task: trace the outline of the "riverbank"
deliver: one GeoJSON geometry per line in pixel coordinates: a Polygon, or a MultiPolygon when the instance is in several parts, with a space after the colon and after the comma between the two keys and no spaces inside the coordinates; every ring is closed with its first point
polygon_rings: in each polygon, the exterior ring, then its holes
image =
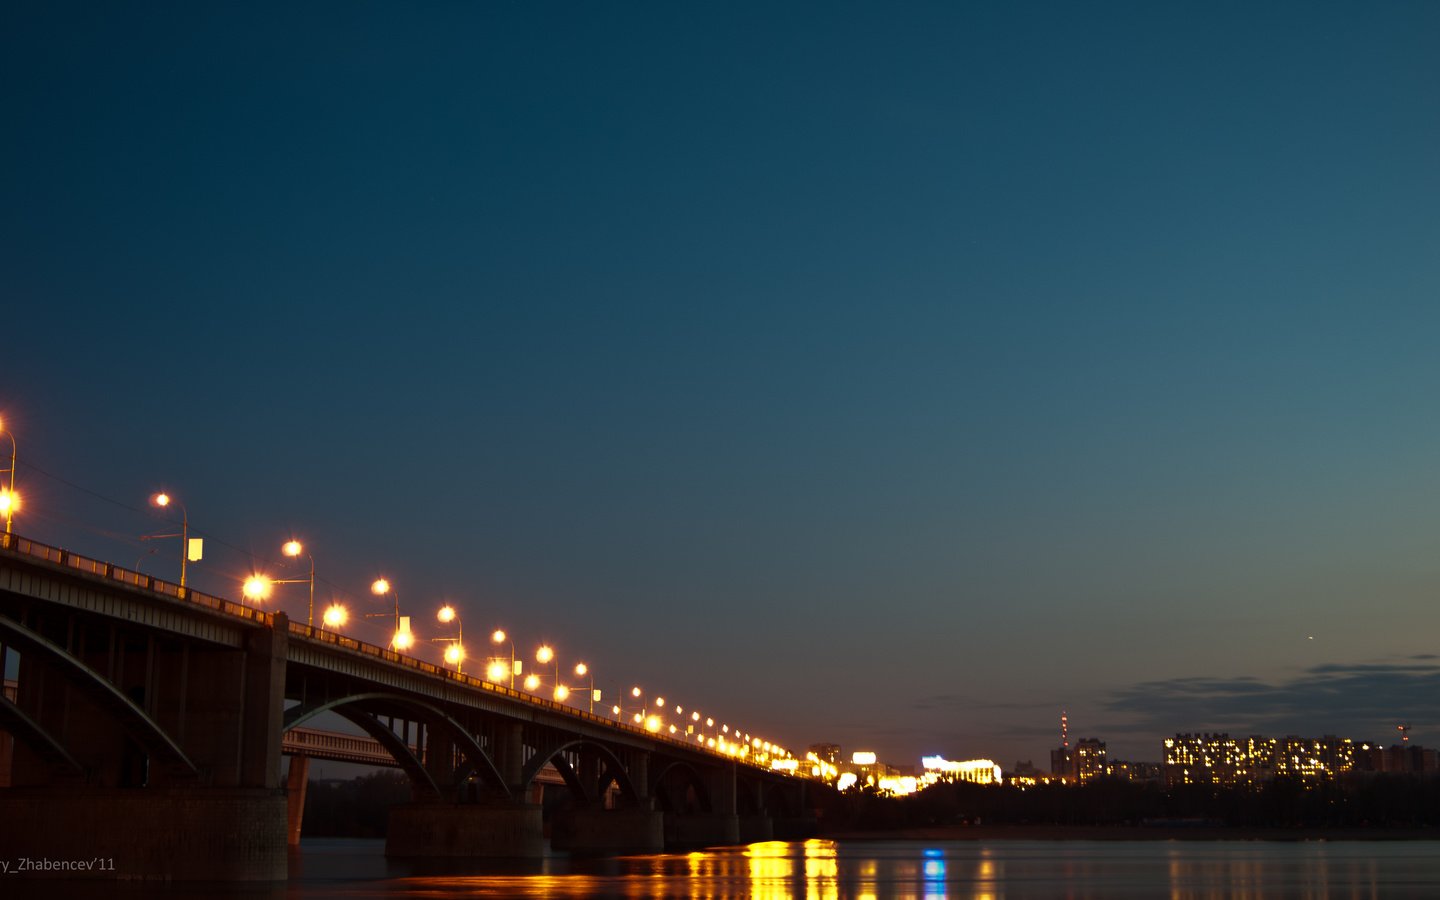
{"type": "Polygon", "coordinates": [[[1042,841],[1389,841],[1440,840],[1440,828],[1320,828],[1316,827],[1286,828],[1230,827],[1220,825],[1182,825],[1158,824],[1127,826],[1004,825],[905,828],[882,830],[847,830],[827,831],[820,836],[832,840],[857,841],[983,841],[1006,840],[1042,841]]]}

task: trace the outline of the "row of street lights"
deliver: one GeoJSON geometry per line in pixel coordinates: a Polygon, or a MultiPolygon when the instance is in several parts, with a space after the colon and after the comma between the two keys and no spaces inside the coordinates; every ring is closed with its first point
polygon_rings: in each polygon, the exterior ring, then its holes
{"type": "MultiPolygon", "coordinates": [[[[364,614],[366,618],[393,617],[393,628],[390,647],[398,652],[410,649],[415,642],[409,616],[401,615],[398,594],[386,578],[378,578],[371,585],[372,595],[392,598],[394,608],[389,612],[364,614]]],[[[442,654],[445,662],[463,674],[466,657],[463,635],[463,622],[453,606],[446,604],[435,613],[440,624],[455,626],[456,636],[431,638],[430,642],[446,644],[442,654]]],[[[492,643],[499,647],[509,644],[509,658],[491,657],[486,669],[486,678],[493,683],[507,683],[513,690],[515,677],[523,673],[523,662],[516,658],[514,643],[503,629],[497,629],[491,636],[492,643]]],[[[269,599],[274,585],[293,583],[308,583],[310,594],[310,623],[313,628],[314,558],[309,555],[310,571],[308,579],[273,579],[261,574],[252,574],[242,585],[243,595],[254,602],[269,599]]],[[[560,681],[559,662],[553,647],[543,644],[536,650],[536,661],[542,665],[553,665],[552,695],[557,702],[566,702],[571,696],[571,688],[560,681]]],[[[595,703],[601,700],[601,692],[594,687],[593,675],[585,662],[578,662],[573,670],[577,678],[586,678],[589,710],[593,714],[595,703]]],[[[323,623],[331,630],[337,629],[347,623],[350,615],[343,605],[331,604],[323,615],[323,623]]],[[[527,692],[536,693],[543,683],[538,674],[530,673],[521,684],[527,692]]],[[[286,556],[299,557],[304,551],[299,541],[291,540],[281,548],[286,556]]]]}
{"type": "MultiPolygon", "coordinates": [[[[653,698],[654,710],[645,702],[642,689],[636,685],[629,693],[640,705],[630,718],[633,723],[657,734],[667,730],[671,736],[679,736],[683,724],[686,738],[694,736],[699,744],[733,755],[754,755],[755,760],[790,759],[790,754],[781,747],[722,724],[718,733],[712,719],[692,710],[687,721],[683,705],[674,706],[676,722],[667,722],[668,708],[663,696],[653,698]]],[[[309,563],[308,578],[275,579],[255,572],[242,583],[242,596],[256,602],[268,600],[277,584],[308,584],[307,626],[314,627],[315,561],[300,541],[292,539],[282,544],[281,553],[294,560],[304,555],[309,563]]],[[[188,510],[164,491],[151,495],[150,504],[162,510],[176,505],[181,511],[180,534],[149,535],[148,538],[179,537],[181,541],[180,587],[187,586],[187,562],[202,559],[202,541],[189,537],[188,510]]],[[[490,635],[496,652],[508,645],[509,656],[491,656],[485,671],[486,680],[514,688],[516,677],[523,675],[523,661],[517,657],[514,642],[502,628],[490,635]]],[[[365,614],[366,618],[393,617],[392,650],[407,651],[415,643],[408,616],[401,616],[398,596],[387,579],[378,577],[371,585],[372,595],[392,598],[392,611],[365,614]]],[[[0,470],[7,478],[0,485],[0,513],[4,514],[5,534],[12,534],[13,516],[21,501],[15,487],[18,447],[16,439],[0,419],[0,431],[12,444],[8,469],[0,470]]],[[[455,637],[430,638],[432,642],[445,644],[443,659],[461,674],[466,659],[461,618],[453,606],[446,604],[435,614],[440,624],[455,626],[455,637]]],[[[552,695],[557,702],[568,702],[572,690],[560,681],[559,660],[553,648],[544,643],[536,649],[535,660],[542,666],[552,666],[552,695]]],[[[333,601],[322,614],[323,627],[336,632],[349,622],[349,613],[344,605],[333,601]]],[[[593,674],[583,661],[573,667],[575,677],[586,679],[590,713],[601,699],[601,691],[595,688],[593,674]]],[[[522,687],[535,694],[544,684],[538,673],[525,675],[522,687]]],[[[617,703],[610,709],[617,721],[623,721],[629,711],[617,703]]]]}

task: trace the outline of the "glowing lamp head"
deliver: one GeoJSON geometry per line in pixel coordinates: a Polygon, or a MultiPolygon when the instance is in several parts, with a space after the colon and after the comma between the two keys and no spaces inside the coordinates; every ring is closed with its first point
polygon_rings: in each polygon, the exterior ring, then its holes
{"type": "Polygon", "coordinates": [[[263,575],[253,574],[244,581],[242,588],[242,593],[245,598],[252,600],[264,600],[270,595],[272,588],[272,581],[263,575]]]}
{"type": "Polygon", "coordinates": [[[692,713],[692,721],[698,722],[700,719],[700,715],[698,711],[692,713]]]}
{"type": "Polygon", "coordinates": [[[525,678],[524,683],[525,690],[533,692],[538,688],[540,683],[538,676],[531,674],[525,678]]]}
{"type": "Polygon", "coordinates": [[[655,700],[655,706],[663,708],[665,705],[665,701],[663,697],[657,697],[655,700]]]}
{"type": "Polygon", "coordinates": [[[18,494],[7,489],[0,489],[0,513],[9,513],[19,509],[20,505],[20,498],[18,494]]]}
{"type": "Polygon", "coordinates": [[[536,652],[536,660],[543,664],[551,662],[554,657],[554,650],[547,645],[541,645],[536,652]]]}
{"type": "Polygon", "coordinates": [[[661,722],[659,717],[653,715],[646,718],[644,722],[644,726],[646,730],[652,733],[658,733],[661,728],[661,722]]]}
{"type": "Polygon", "coordinates": [[[714,727],[714,722],[713,718],[708,718],[704,721],[706,721],[706,727],[714,727]]]}
{"type": "Polygon", "coordinates": [[[458,643],[453,643],[446,647],[444,654],[445,661],[451,665],[458,665],[464,660],[465,656],[462,646],[458,643]]]}
{"type": "Polygon", "coordinates": [[[447,604],[440,609],[437,613],[437,619],[442,623],[449,623],[455,620],[457,615],[453,607],[447,604]]]}
{"type": "Polygon", "coordinates": [[[323,613],[323,622],[329,628],[334,629],[344,626],[348,620],[348,612],[344,606],[337,604],[333,604],[323,613]]]}
{"type": "Polygon", "coordinates": [[[576,665],[574,671],[577,676],[585,676],[588,672],[588,668],[585,663],[581,662],[576,665]]]}
{"type": "Polygon", "coordinates": [[[493,632],[491,638],[492,642],[499,644],[504,643],[507,639],[506,631],[499,629],[493,632]]]}
{"type": "Polygon", "coordinates": [[[612,706],[612,714],[618,716],[621,714],[621,708],[617,705],[612,706]]]}
{"type": "Polygon", "coordinates": [[[633,698],[638,698],[642,695],[642,691],[640,687],[636,686],[632,688],[631,693],[633,698]]]}
{"type": "Polygon", "coordinates": [[[299,557],[303,552],[303,547],[301,543],[295,540],[291,540],[282,545],[282,552],[285,556],[292,557],[299,557]]]}
{"type": "Polygon", "coordinates": [[[554,699],[558,702],[564,702],[569,696],[569,688],[563,685],[557,685],[553,691],[554,699]]]}
{"type": "Polygon", "coordinates": [[[162,509],[169,506],[171,502],[171,497],[163,492],[153,494],[150,500],[151,504],[162,509]]]}
{"type": "Polygon", "coordinates": [[[680,705],[676,705],[675,710],[677,715],[683,715],[683,709],[680,705]]]}
{"type": "Polygon", "coordinates": [[[389,581],[382,577],[377,579],[371,584],[371,589],[373,595],[382,596],[390,592],[391,587],[389,581]]]}
{"type": "Polygon", "coordinates": [[[414,639],[413,634],[409,631],[400,630],[395,632],[392,642],[394,649],[398,651],[409,649],[413,644],[414,639]]]}
{"type": "Polygon", "coordinates": [[[506,680],[508,676],[508,667],[503,661],[493,661],[488,666],[486,672],[486,679],[493,683],[499,683],[506,680]]]}

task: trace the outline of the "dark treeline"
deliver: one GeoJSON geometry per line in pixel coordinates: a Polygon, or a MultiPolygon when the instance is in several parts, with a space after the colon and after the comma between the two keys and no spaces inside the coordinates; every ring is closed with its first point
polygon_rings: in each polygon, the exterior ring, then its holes
{"type": "Polygon", "coordinates": [[[1395,775],[1382,775],[1347,783],[1329,782],[1307,784],[1283,778],[1257,785],[1228,788],[1194,785],[1169,788],[1104,778],[1081,786],[1049,785],[1025,789],[957,783],[935,785],[908,797],[887,797],[864,793],[843,794],[823,815],[827,830],[938,827],[969,825],[1132,825],[1197,822],[1237,827],[1274,828],[1411,828],[1440,826],[1440,779],[1395,775]]]}
{"type": "MultiPolygon", "coordinates": [[[[936,785],[904,798],[858,792],[833,796],[822,815],[826,830],[867,830],[984,825],[1114,826],[1190,822],[1254,828],[1440,828],[1440,779],[1397,775],[1379,775],[1351,782],[1324,782],[1308,785],[1284,777],[1259,785],[1225,788],[1196,785],[1168,788],[1104,778],[1081,786],[1047,785],[1025,789],[957,783],[936,785]]],[[[308,785],[303,828],[306,836],[384,838],[390,807],[411,800],[411,786],[403,772],[384,770],[343,782],[312,782],[308,785]]]]}
{"type": "Polygon", "coordinates": [[[399,771],[382,770],[344,782],[313,782],[308,783],[302,830],[305,836],[328,837],[380,838],[385,837],[390,807],[411,800],[411,789],[408,777],[399,771]]]}

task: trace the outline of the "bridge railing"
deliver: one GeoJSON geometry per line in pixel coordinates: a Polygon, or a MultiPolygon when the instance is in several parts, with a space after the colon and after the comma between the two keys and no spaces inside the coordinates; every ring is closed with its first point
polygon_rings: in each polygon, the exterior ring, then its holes
{"type": "Polygon", "coordinates": [[[478,678],[334,632],[292,621],[288,627],[291,634],[356,651],[451,681],[469,688],[503,696],[570,716],[645,736],[648,740],[661,740],[696,750],[698,745],[647,731],[625,722],[605,717],[552,700],[478,678]]]}
{"type": "MultiPolygon", "coordinates": [[[[549,699],[483,680],[341,634],[290,621],[289,633],[381,659],[471,688],[506,697],[557,713],[641,736],[650,741],[658,741],[691,750],[725,756],[701,745],[650,731],[626,722],[608,718],[549,699]]],[[[272,628],[276,615],[240,603],[206,594],[138,572],[76,554],[10,533],[0,533],[0,547],[87,574],[254,622],[272,628]]],[[[741,764],[756,765],[745,760],[736,759],[741,764]]]]}

